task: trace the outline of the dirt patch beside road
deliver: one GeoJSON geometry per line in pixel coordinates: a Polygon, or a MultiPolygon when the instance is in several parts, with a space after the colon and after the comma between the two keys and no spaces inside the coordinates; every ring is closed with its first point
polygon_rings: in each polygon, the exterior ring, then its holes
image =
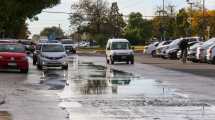
{"type": "Polygon", "coordinates": [[[211,64],[201,63],[196,63],[188,62],[185,64],[184,64],[179,60],[171,60],[159,58],[152,58],[151,56],[145,55],[136,55],[135,57],[135,61],[144,64],[148,64],[163,68],[173,70],[184,72],[190,73],[202,76],[210,77],[215,78],[215,66],[211,64]]]}

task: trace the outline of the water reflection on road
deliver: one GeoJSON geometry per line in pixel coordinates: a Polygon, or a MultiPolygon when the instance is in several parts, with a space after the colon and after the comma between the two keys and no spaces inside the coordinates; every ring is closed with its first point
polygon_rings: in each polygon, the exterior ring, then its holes
{"type": "Polygon", "coordinates": [[[48,85],[50,90],[62,90],[59,95],[63,101],[58,106],[64,109],[67,109],[70,114],[69,118],[72,120],[102,120],[100,119],[109,120],[113,120],[123,119],[127,120],[134,119],[144,119],[149,120],[153,119],[172,120],[172,119],[179,120],[187,120],[199,118],[199,120],[206,118],[214,118],[213,114],[214,112],[210,110],[205,113],[205,109],[209,110],[209,105],[200,101],[193,101],[182,97],[176,94],[175,90],[164,87],[160,83],[155,80],[151,79],[145,79],[144,76],[137,76],[132,74],[117,70],[113,69],[109,66],[102,66],[89,62],[82,62],[77,56],[69,65],[69,71],[59,70],[46,70],[42,72],[41,83],[42,84],[48,85]]]}

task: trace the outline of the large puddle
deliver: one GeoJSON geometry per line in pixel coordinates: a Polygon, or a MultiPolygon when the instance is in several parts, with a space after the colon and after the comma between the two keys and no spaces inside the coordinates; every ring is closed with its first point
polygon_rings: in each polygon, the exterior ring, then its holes
{"type": "Polygon", "coordinates": [[[58,106],[64,109],[67,109],[70,114],[69,118],[72,120],[119,120],[123,119],[128,120],[132,119],[139,120],[185,120],[200,120],[214,118],[214,112],[211,107],[207,104],[203,102],[194,100],[187,98],[182,94],[176,93],[176,90],[172,89],[162,86],[161,82],[157,81],[153,79],[145,79],[144,76],[137,76],[132,74],[117,70],[111,69],[108,65],[107,67],[101,66],[96,65],[92,63],[84,63],[77,60],[71,63],[68,71],[52,69],[53,70],[46,70],[42,72],[40,84],[47,86],[49,90],[61,90],[59,95],[63,101],[58,106]]]}
{"type": "Polygon", "coordinates": [[[149,79],[144,79],[143,77],[139,76],[132,75],[132,74],[121,71],[115,70],[108,67],[106,67],[95,65],[91,63],[79,63],[73,71],[71,71],[72,73],[68,82],[69,82],[69,86],[65,89],[64,93],[70,97],[68,90],[73,95],[131,95],[152,96],[172,96],[173,94],[173,90],[162,88],[155,80],[149,79]]]}

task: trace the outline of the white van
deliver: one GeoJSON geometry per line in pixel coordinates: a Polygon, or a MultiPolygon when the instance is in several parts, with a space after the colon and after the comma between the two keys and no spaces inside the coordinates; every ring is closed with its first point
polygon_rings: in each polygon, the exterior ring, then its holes
{"type": "Polygon", "coordinates": [[[124,39],[109,39],[106,46],[106,59],[108,64],[114,64],[116,62],[126,62],[128,65],[130,61],[131,64],[134,64],[134,53],[130,46],[130,44],[128,40],[124,39]]]}

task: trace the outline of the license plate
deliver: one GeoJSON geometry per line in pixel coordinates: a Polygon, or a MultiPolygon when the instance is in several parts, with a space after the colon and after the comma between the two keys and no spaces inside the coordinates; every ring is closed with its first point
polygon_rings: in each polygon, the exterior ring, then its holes
{"type": "Polygon", "coordinates": [[[8,63],[9,66],[16,66],[18,64],[14,63],[8,63]]]}

